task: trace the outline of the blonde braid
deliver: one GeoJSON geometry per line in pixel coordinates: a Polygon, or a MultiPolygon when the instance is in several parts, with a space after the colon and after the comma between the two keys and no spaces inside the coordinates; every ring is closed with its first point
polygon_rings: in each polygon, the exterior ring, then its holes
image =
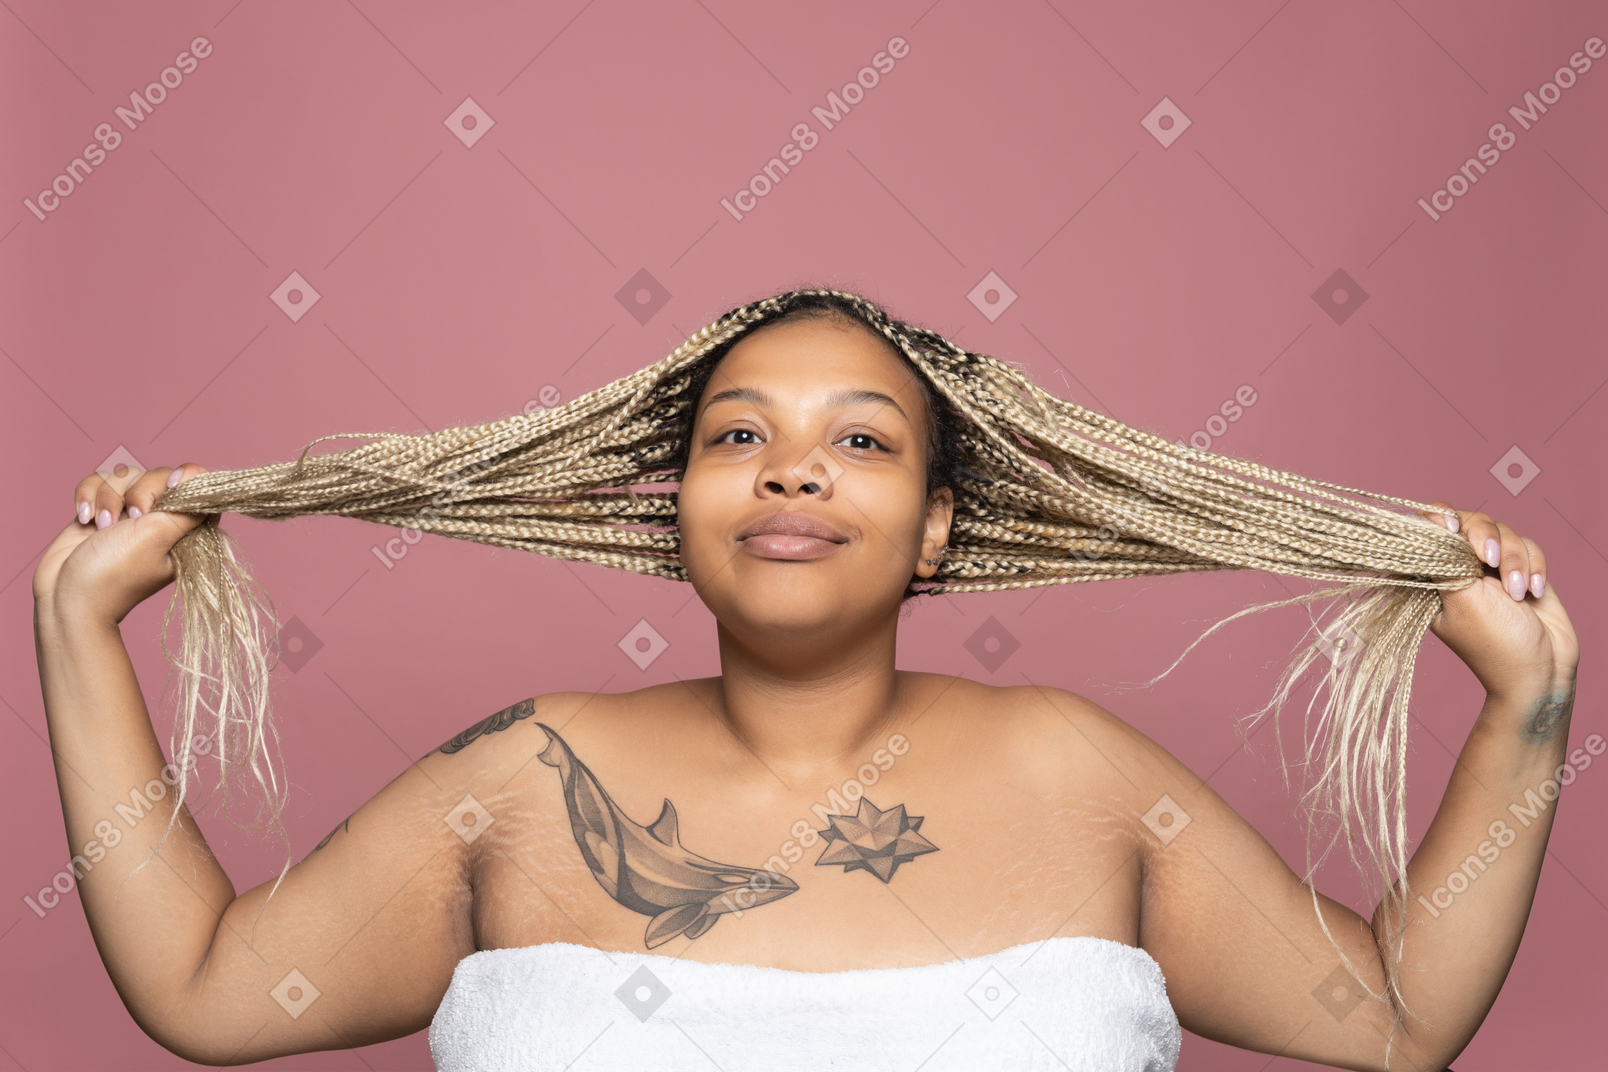
{"type": "Polygon", "coordinates": [[[265,794],[276,829],[280,800],[269,747],[268,654],[278,627],[216,517],[226,510],[266,520],[327,513],[683,581],[675,492],[633,489],[679,479],[676,462],[697,403],[692,387],[742,336],[791,313],[820,308],[857,319],[903,355],[953,411],[961,459],[951,483],[956,503],[949,550],[933,578],[913,584],[923,594],[981,592],[1206,570],[1255,569],[1332,584],[1326,589],[1240,611],[1208,629],[1158,679],[1212,632],[1243,614],[1340,595],[1340,609],[1285,670],[1268,705],[1251,717],[1277,714],[1295,683],[1337,632],[1354,638],[1362,652],[1330,663],[1324,711],[1303,732],[1310,784],[1301,797],[1309,818],[1308,876],[1337,840],[1372,863],[1386,892],[1389,990],[1397,997],[1400,933],[1393,922],[1406,904],[1405,758],[1411,678],[1419,646],[1446,588],[1464,587],[1484,572],[1468,541],[1403,509],[1439,512],[1429,504],[1338,485],[1172,442],[1050,394],[1006,362],[892,318],[859,294],[803,288],[742,305],[702,328],[657,363],[550,410],[418,436],[384,433],[327,436],[309,443],[295,462],[199,474],[168,491],[154,508],[212,515],[172,549],[177,575],[172,604],[184,606],[183,652],[172,659],[184,680],[174,731],[174,762],[188,764],[201,707],[213,714],[226,791],[231,769],[248,769],[265,794]],[[1333,838],[1315,863],[1309,836],[1321,817],[1339,819],[1333,838]],[[308,450],[327,439],[370,439],[362,446],[309,457],[308,450]]]}

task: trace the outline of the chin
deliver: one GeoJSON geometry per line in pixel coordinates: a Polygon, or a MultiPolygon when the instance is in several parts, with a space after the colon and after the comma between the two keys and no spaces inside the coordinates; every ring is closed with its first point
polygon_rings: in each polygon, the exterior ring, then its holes
{"type": "MultiPolygon", "coordinates": [[[[878,616],[883,601],[868,597],[877,585],[856,578],[822,562],[794,562],[752,558],[733,560],[727,569],[716,575],[709,587],[699,587],[699,596],[719,621],[732,629],[815,635],[852,630],[857,619],[878,616]]],[[[891,602],[896,611],[898,602],[896,593],[891,602]]]]}

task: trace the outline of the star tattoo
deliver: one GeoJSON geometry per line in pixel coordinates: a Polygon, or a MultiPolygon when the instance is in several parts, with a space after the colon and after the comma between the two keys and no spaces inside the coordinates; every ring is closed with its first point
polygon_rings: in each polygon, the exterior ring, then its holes
{"type": "Polygon", "coordinates": [[[859,869],[872,873],[885,883],[889,882],[899,865],[911,861],[915,856],[936,851],[938,847],[918,833],[923,817],[907,817],[904,804],[883,811],[862,796],[856,816],[828,814],[829,829],[817,832],[827,844],[816,866],[844,865],[844,874],[859,869]]]}

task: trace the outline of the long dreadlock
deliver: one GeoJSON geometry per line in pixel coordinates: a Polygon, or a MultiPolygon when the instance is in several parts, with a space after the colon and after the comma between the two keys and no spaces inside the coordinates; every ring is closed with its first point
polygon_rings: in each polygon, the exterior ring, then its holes
{"type": "Polygon", "coordinates": [[[1387,902],[1387,987],[1396,998],[1407,870],[1405,804],[1408,703],[1417,650],[1446,590],[1481,578],[1484,566],[1464,539],[1410,511],[1443,512],[1427,504],[1321,481],[1163,439],[1048,393],[1008,363],[897,319],[857,293],[802,288],[741,305],[700,329],[661,361],[554,408],[424,435],[358,433],[314,439],[294,462],[199,474],[168,490],[154,508],[209,515],[172,548],[177,583],[167,614],[184,607],[182,653],[172,659],[183,679],[173,737],[173,761],[188,770],[201,708],[211,713],[226,795],[229,771],[249,771],[268,798],[274,828],[280,829],[266,686],[276,631],[271,604],[251,593],[251,574],[216,521],[226,511],[267,519],[332,514],[682,581],[676,491],[657,488],[681,477],[697,403],[715,365],[749,332],[798,316],[832,315],[861,324],[910,364],[930,402],[929,486],[949,486],[956,500],[948,553],[931,579],[913,578],[906,595],[994,591],[1194,571],[1256,569],[1328,584],[1308,594],[1239,611],[1196,639],[1249,612],[1334,597],[1337,611],[1287,667],[1269,704],[1252,718],[1278,711],[1309,664],[1347,643],[1346,658],[1330,658],[1326,706],[1306,735],[1308,879],[1315,868],[1310,834],[1320,816],[1339,820],[1332,840],[1368,857],[1387,902]],[[309,455],[325,439],[370,439],[352,449],[309,455]]]}

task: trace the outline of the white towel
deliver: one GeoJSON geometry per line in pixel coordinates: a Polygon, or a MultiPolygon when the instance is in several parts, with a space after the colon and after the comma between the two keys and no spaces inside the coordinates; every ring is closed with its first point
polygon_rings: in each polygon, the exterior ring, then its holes
{"type": "Polygon", "coordinates": [[[992,1069],[1109,1072],[1174,1072],[1182,1037],[1158,964],[1141,949],[1092,937],[1058,937],[977,957],[928,966],[821,973],[688,961],[655,954],[613,953],[566,943],[476,952],[461,960],[430,1027],[429,1041],[436,1068],[445,1072],[492,1072],[496,1070],[736,1070],[911,1069],[933,1072],[992,1069]]]}

